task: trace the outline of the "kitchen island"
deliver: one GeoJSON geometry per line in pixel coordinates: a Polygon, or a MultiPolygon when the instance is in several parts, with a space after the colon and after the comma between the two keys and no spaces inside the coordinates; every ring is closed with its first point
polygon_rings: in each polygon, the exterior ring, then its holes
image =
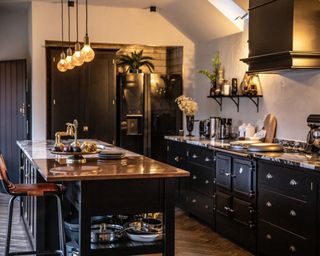
{"type": "MultiPolygon", "coordinates": [[[[125,159],[101,161],[97,159],[97,155],[87,155],[85,164],[67,164],[66,157],[53,155],[50,150],[53,146],[53,141],[19,141],[18,145],[20,149],[21,161],[20,175],[22,183],[56,182],[63,183],[66,188],[64,199],[72,204],[73,208],[78,211],[79,221],[79,249],[80,255],[130,255],[156,253],[163,253],[163,255],[174,255],[174,195],[175,178],[190,175],[186,171],[164,164],[146,157],[125,151],[126,155],[125,159]],[[125,215],[149,213],[163,213],[163,239],[155,242],[131,242],[126,238],[114,244],[92,244],[90,240],[91,218],[95,216],[102,216],[110,214],[125,215]]],[[[34,249],[50,248],[55,247],[57,242],[54,203],[49,199],[34,198],[30,199],[23,199],[21,203],[21,216],[26,228],[29,239],[34,249]]],[[[112,150],[113,146],[99,141],[95,141],[106,149],[112,150]]]]}

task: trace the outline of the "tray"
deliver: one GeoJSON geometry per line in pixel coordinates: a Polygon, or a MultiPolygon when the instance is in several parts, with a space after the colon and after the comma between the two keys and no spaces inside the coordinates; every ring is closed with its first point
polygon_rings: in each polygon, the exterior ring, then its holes
{"type": "Polygon", "coordinates": [[[66,161],[66,162],[71,164],[76,163],[86,163],[86,159],[82,157],[84,156],[82,155],[88,155],[97,154],[101,152],[101,150],[97,150],[92,152],[65,152],[55,151],[51,150],[50,153],[57,155],[65,156],[69,156],[68,157],[66,161]]]}

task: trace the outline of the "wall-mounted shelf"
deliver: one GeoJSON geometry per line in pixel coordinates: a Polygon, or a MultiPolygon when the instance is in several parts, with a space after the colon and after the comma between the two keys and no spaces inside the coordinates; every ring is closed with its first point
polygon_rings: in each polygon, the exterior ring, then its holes
{"type": "Polygon", "coordinates": [[[217,102],[220,107],[220,111],[222,111],[222,99],[225,98],[229,98],[233,101],[237,108],[237,112],[239,112],[240,98],[247,98],[251,100],[253,102],[257,109],[257,112],[259,112],[259,99],[263,97],[262,95],[251,96],[245,95],[232,95],[224,96],[226,95],[221,95],[219,96],[208,96],[206,97],[214,99],[217,102]]]}

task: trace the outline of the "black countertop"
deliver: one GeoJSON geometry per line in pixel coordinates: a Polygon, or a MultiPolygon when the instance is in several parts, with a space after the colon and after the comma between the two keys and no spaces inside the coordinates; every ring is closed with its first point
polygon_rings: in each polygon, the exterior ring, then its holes
{"type": "Polygon", "coordinates": [[[268,152],[254,153],[246,151],[245,149],[239,150],[232,149],[230,146],[230,140],[216,140],[200,139],[199,137],[177,136],[165,136],[165,139],[173,141],[182,142],[189,144],[205,147],[213,150],[220,151],[233,154],[238,155],[245,157],[251,157],[289,165],[308,169],[312,170],[316,170],[320,171],[320,155],[315,155],[307,154],[301,151],[297,151],[289,150],[286,147],[283,152],[268,152]]]}

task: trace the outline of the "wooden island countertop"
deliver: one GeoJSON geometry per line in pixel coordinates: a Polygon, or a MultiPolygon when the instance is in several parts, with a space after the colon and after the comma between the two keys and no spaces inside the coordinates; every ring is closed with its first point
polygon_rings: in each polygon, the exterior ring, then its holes
{"type": "Polygon", "coordinates": [[[22,151],[37,168],[42,177],[48,182],[63,181],[97,180],[135,179],[158,178],[169,178],[189,176],[189,172],[183,170],[149,158],[114,146],[97,140],[89,140],[95,142],[99,145],[111,150],[123,151],[125,154],[125,158],[118,160],[98,160],[98,154],[87,155],[83,156],[88,160],[85,164],[70,164],[66,162],[67,157],[50,153],[53,146],[53,141],[31,141],[18,141],[17,144],[22,151]]]}

